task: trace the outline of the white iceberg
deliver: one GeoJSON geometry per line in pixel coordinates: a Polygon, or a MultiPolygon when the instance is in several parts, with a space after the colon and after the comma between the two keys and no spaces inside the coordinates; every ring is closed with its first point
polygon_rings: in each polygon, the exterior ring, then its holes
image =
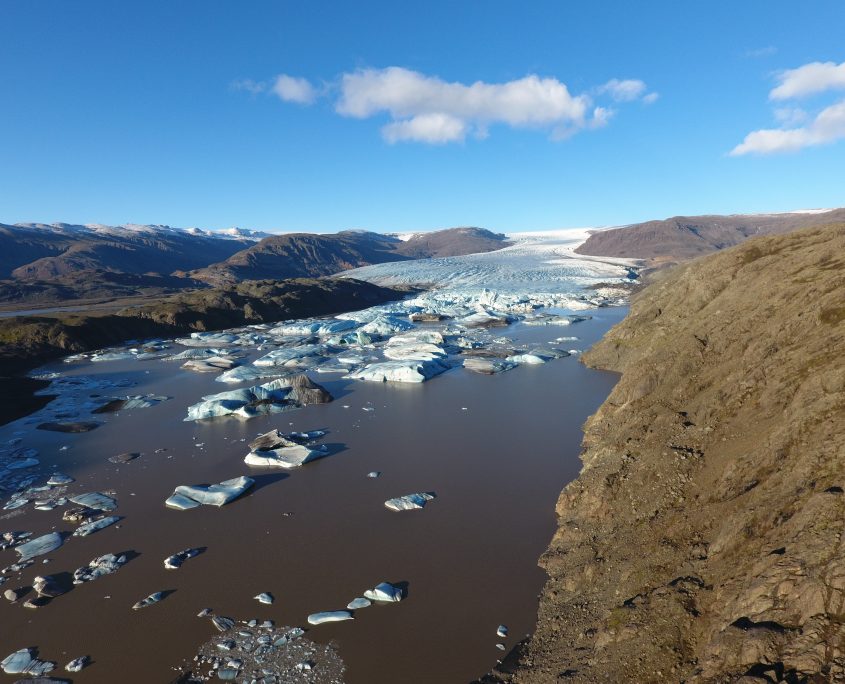
{"type": "Polygon", "coordinates": [[[73,576],[73,584],[79,584],[94,580],[100,577],[116,572],[127,560],[126,555],[117,556],[114,554],[106,554],[92,560],[89,564],[74,571],[73,576]]]}
{"type": "Polygon", "coordinates": [[[307,620],[309,624],[314,625],[324,624],[322,623],[350,620],[354,619],[352,612],[348,610],[339,610],[337,611],[327,611],[315,613],[308,616],[307,620]]]}
{"type": "Polygon", "coordinates": [[[294,347],[287,347],[275,350],[253,361],[253,365],[260,367],[285,366],[293,362],[297,362],[303,359],[317,357],[322,357],[325,353],[325,349],[324,345],[316,344],[307,344],[294,347]]]}
{"type": "Polygon", "coordinates": [[[399,602],[404,598],[402,589],[399,587],[388,582],[382,582],[374,588],[364,592],[364,598],[378,602],[399,602]]]}
{"type": "Polygon", "coordinates": [[[418,492],[387,500],[384,505],[389,509],[395,511],[404,511],[424,508],[428,501],[433,500],[437,496],[432,492],[418,492]]]}
{"type": "Polygon", "coordinates": [[[19,562],[24,562],[34,558],[51,552],[61,547],[63,543],[63,536],[55,531],[36,538],[30,541],[15,547],[15,551],[20,555],[19,562]]]}
{"type": "Polygon", "coordinates": [[[223,506],[241,495],[254,485],[254,479],[244,476],[240,476],[217,484],[209,485],[181,485],[176,488],[173,494],[166,500],[165,506],[183,511],[200,505],[223,506]]]}
{"type": "Polygon", "coordinates": [[[346,376],[347,378],[375,382],[385,382],[420,383],[448,370],[449,366],[444,362],[437,360],[407,360],[403,361],[390,361],[371,364],[346,376]]]}
{"type": "Polygon", "coordinates": [[[97,531],[105,528],[121,520],[121,516],[109,516],[80,525],[74,532],[72,536],[82,537],[87,536],[97,531]]]}
{"type": "Polygon", "coordinates": [[[304,464],[328,455],[328,448],[312,449],[299,444],[273,449],[265,449],[253,450],[245,457],[244,462],[248,465],[255,467],[280,467],[288,469],[298,467],[304,464]]]}

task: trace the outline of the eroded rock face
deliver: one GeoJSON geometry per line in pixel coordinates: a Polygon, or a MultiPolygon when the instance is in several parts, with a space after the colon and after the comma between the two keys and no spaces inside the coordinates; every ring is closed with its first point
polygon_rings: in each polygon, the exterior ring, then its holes
{"type": "Polygon", "coordinates": [[[755,240],[663,275],[633,299],[630,316],[584,357],[587,364],[623,372],[620,382],[586,427],[583,473],[563,491],[558,504],[559,528],[541,562],[550,577],[541,599],[538,626],[515,674],[498,673],[497,678],[518,682],[556,682],[564,672],[569,682],[682,681],[690,683],[845,680],[845,556],[842,528],[845,496],[845,225],[755,240]]]}

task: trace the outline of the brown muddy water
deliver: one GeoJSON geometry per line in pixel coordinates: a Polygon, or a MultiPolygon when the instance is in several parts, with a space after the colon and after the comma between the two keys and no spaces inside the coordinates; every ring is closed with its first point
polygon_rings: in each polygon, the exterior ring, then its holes
{"type": "MultiPolygon", "coordinates": [[[[0,429],[1,440],[24,428],[23,445],[39,449],[41,461],[78,479],[69,490],[115,492],[123,522],[84,538],[75,538],[4,585],[3,589],[31,584],[34,575],[70,572],[104,553],[132,552],[137,555],[115,574],[77,587],[35,612],[0,600],[0,658],[22,647],[38,647],[40,658],[64,663],[87,654],[94,662],[80,674],[60,675],[79,683],[172,682],[180,667],[215,631],[209,620],[195,617],[204,606],[236,619],[273,619],[277,624],[305,626],[308,613],[338,609],[381,581],[409,583],[405,601],[356,611],[355,620],[309,628],[307,638],[337,644],[350,684],[466,683],[487,671],[505,654],[496,649],[498,624],[509,625],[508,650],[534,628],[538,594],[546,578],[536,564],[555,528],[555,502],[563,486],[578,475],[582,423],[608,395],[617,376],[587,369],[573,356],[538,366],[523,366],[496,376],[479,376],[458,368],[420,385],[372,384],[313,374],[336,398],[333,403],[247,420],[220,418],[198,423],[183,422],[187,407],[204,394],[226,390],[209,375],[181,370],[176,363],[128,362],[86,364],[75,373],[133,379],[138,384],[126,392],[166,394],[174,398],[155,407],[102,417],[106,424],[87,434],[59,434],[32,430],[23,419],[0,429]],[[343,446],[336,454],[284,473],[250,468],[243,463],[251,438],[274,428],[281,431],[328,429],[324,443],[343,446]],[[257,480],[251,493],[223,507],[176,511],[163,506],[176,485],[216,482],[244,474],[257,480]],[[383,507],[385,499],[418,491],[435,491],[438,497],[423,510],[394,513],[383,507]],[[208,549],[176,571],[164,570],[162,559],[189,546],[208,549]],[[153,591],[173,591],[163,602],[135,613],[130,606],[153,591]],[[123,451],[142,451],[143,457],[118,467],[106,459],[123,451]],[[261,605],[251,597],[266,590],[277,598],[273,606],[261,605]],[[365,477],[373,469],[384,472],[378,480],[365,477]]],[[[547,342],[562,334],[580,337],[560,346],[585,350],[626,313],[625,307],[590,311],[594,319],[567,327],[512,327],[501,331],[519,342],[547,342]]],[[[46,513],[27,507],[23,515],[0,517],[0,530],[71,531],[58,509],[46,513]]],[[[15,552],[0,550],[0,567],[15,562],[15,552]]]]}

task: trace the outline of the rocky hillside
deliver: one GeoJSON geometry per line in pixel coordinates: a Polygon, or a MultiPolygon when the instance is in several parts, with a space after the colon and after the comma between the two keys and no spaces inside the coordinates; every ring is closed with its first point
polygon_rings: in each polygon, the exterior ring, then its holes
{"type": "Polygon", "coordinates": [[[816,225],[827,225],[845,220],[845,208],[822,212],[710,216],[684,216],[646,222],[594,233],[575,252],[588,255],[646,259],[652,267],[683,261],[737,245],[750,237],[788,232],[799,228],[816,225]]]}
{"type": "Polygon", "coordinates": [[[630,315],[583,358],[590,365],[623,373],[609,399],[586,424],[582,474],[563,491],[558,503],[559,528],[541,562],[550,577],[541,597],[537,632],[520,654],[516,672],[496,676],[512,682],[708,682],[845,682],[845,492],[845,224],[760,238],[665,273],[633,299],[630,315]]]}
{"type": "Polygon", "coordinates": [[[419,233],[405,241],[393,236],[363,231],[344,231],[334,234],[295,233],[268,237],[221,262],[188,274],[191,278],[218,286],[233,283],[244,279],[269,278],[310,277],[331,275],[357,267],[393,261],[460,255],[497,250],[508,245],[505,236],[478,228],[454,228],[428,233],[419,233]]]}
{"type": "Polygon", "coordinates": [[[249,245],[250,240],[180,230],[164,226],[88,226],[65,224],[0,224],[0,278],[7,279],[48,281],[72,274],[89,271],[100,271],[136,275],[151,274],[168,275],[177,270],[189,270],[225,259],[249,245]]]}

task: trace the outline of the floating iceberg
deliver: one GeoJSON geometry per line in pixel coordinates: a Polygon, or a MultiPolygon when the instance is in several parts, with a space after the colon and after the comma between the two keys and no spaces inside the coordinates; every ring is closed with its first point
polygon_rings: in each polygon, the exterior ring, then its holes
{"type": "Polygon", "coordinates": [[[327,611],[315,613],[308,616],[307,620],[309,624],[316,625],[331,622],[350,620],[354,619],[352,612],[348,610],[340,610],[336,611],[327,611]]]}
{"type": "Polygon", "coordinates": [[[244,462],[248,465],[256,467],[280,467],[288,469],[298,467],[304,464],[328,455],[328,449],[324,446],[318,449],[311,449],[303,445],[295,444],[290,446],[273,449],[259,450],[252,451],[245,457],[244,462]]]}
{"type": "Polygon", "coordinates": [[[356,327],[356,322],[351,320],[333,319],[323,320],[299,321],[277,326],[271,329],[269,333],[273,335],[286,336],[296,336],[313,335],[324,336],[350,330],[356,327]]]}
{"type": "Polygon", "coordinates": [[[38,660],[35,656],[35,649],[25,648],[19,650],[0,661],[0,668],[7,674],[27,674],[36,676],[48,673],[54,669],[56,663],[38,660]]]}
{"type": "Polygon", "coordinates": [[[347,378],[375,382],[386,382],[419,383],[449,370],[449,366],[444,362],[437,360],[408,360],[404,361],[390,361],[371,364],[346,376],[347,378]]]}
{"type": "Polygon", "coordinates": [[[515,355],[509,356],[506,359],[507,362],[518,364],[534,365],[538,365],[546,363],[546,359],[534,354],[519,354],[515,355]]]}
{"type": "Polygon", "coordinates": [[[138,610],[155,604],[161,601],[165,596],[164,592],[155,592],[134,604],[132,607],[133,610],[138,610]]]}
{"type": "Polygon", "coordinates": [[[270,378],[278,378],[292,372],[281,368],[269,367],[259,367],[252,365],[243,365],[225,371],[216,377],[214,381],[232,384],[236,384],[270,378]]]}
{"type": "Polygon", "coordinates": [[[195,557],[201,553],[201,549],[193,548],[189,548],[172,555],[164,560],[164,565],[165,569],[178,569],[188,559],[195,557]]]}
{"type": "Polygon", "coordinates": [[[222,506],[237,498],[253,486],[254,480],[245,476],[240,476],[220,483],[206,486],[202,485],[181,485],[176,488],[173,494],[166,500],[165,505],[170,508],[181,510],[187,510],[201,505],[222,506]]]}
{"type": "Polygon", "coordinates": [[[115,573],[127,560],[126,555],[117,556],[114,554],[106,554],[92,560],[89,564],[74,571],[73,576],[73,583],[76,584],[92,581],[100,577],[115,573]]]}
{"type": "Polygon", "coordinates": [[[117,508],[117,501],[113,498],[99,492],[91,492],[68,497],[69,501],[78,505],[94,510],[98,510],[106,512],[111,511],[117,508]]]}
{"type": "Polygon", "coordinates": [[[504,359],[484,357],[474,357],[463,360],[463,366],[468,370],[478,373],[491,375],[510,370],[516,366],[514,362],[504,359]]]}
{"type": "Polygon", "coordinates": [[[324,345],[318,344],[307,344],[294,347],[287,347],[275,350],[253,361],[253,366],[262,367],[285,366],[292,363],[298,362],[305,358],[322,357],[325,353],[326,349],[324,345]]]}
{"type": "Polygon", "coordinates": [[[380,314],[372,320],[360,328],[361,332],[371,335],[375,335],[385,337],[395,333],[409,330],[415,326],[406,318],[401,318],[395,315],[386,315],[380,314]]]}
{"type": "Polygon", "coordinates": [[[121,520],[121,516],[109,516],[80,525],[74,532],[72,536],[82,537],[87,536],[97,531],[105,528],[121,520]]]}
{"type": "Polygon", "coordinates": [[[437,496],[432,492],[420,492],[406,495],[385,501],[385,507],[391,510],[400,511],[419,509],[424,508],[428,501],[433,500],[437,496]]]}
{"type": "Polygon", "coordinates": [[[364,598],[378,602],[399,602],[404,598],[403,591],[400,587],[387,582],[382,582],[373,589],[364,591],[364,598]]]}
{"type": "Polygon", "coordinates": [[[14,547],[20,557],[18,562],[25,562],[34,558],[51,552],[61,547],[63,543],[63,539],[62,535],[56,532],[51,532],[20,545],[14,547]]]}
{"type": "Polygon", "coordinates": [[[287,378],[281,378],[261,385],[203,396],[201,402],[188,407],[188,414],[184,421],[192,421],[228,415],[233,415],[244,418],[250,418],[260,414],[278,412],[311,404],[328,402],[332,400],[331,395],[321,386],[312,382],[304,373],[287,378]]]}
{"type": "Polygon", "coordinates": [[[368,598],[358,597],[348,603],[347,608],[349,610],[355,610],[364,608],[368,607],[372,605],[371,601],[368,598]]]}
{"type": "Polygon", "coordinates": [[[207,358],[188,360],[181,367],[184,369],[196,372],[217,372],[230,370],[237,366],[238,362],[230,358],[221,356],[212,356],[207,358]]]}

